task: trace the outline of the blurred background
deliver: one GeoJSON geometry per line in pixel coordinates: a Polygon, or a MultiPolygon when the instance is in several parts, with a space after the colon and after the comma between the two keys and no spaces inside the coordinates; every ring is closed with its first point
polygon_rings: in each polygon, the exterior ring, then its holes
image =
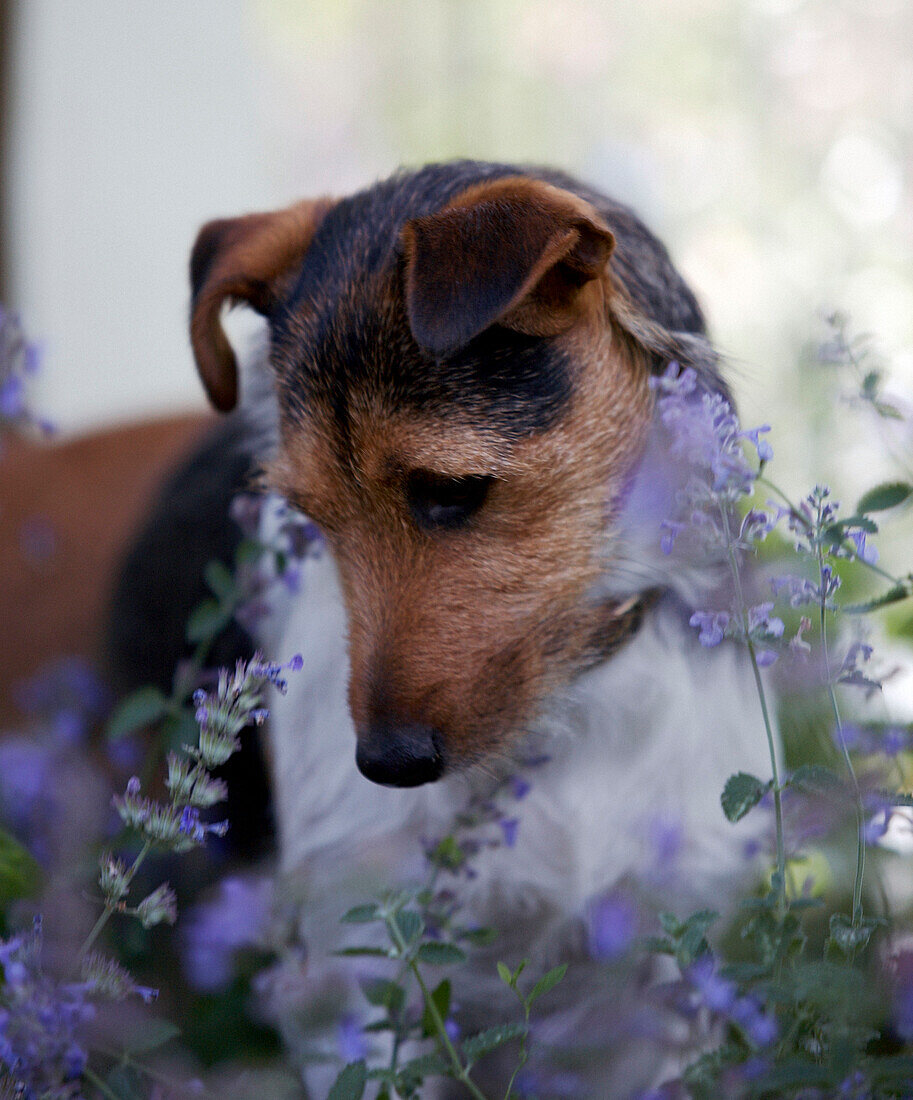
{"type": "MultiPolygon", "coordinates": [[[[404,165],[457,156],[546,163],[570,170],[634,206],[666,242],[704,304],[720,347],[731,357],[744,420],[773,422],[779,471],[792,491],[821,476],[841,484],[893,462],[854,426],[835,423],[830,379],[819,368],[797,369],[820,334],[823,311],[844,310],[855,332],[871,332],[888,365],[893,397],[906,406],[913,390],[913,6],[906,0],[642,0],[637,5],[591,0],[160,0],[154,4],[117,4],[104,0],[0,0],[4,79],[0,299],[18,311],[46,354],[36,405],[64,432],[203,404],[186,339],[186,260],[197,227],[211,217],[264,208],[316,193],[347,193],[404,165]]],[[[895,457],[911,441],[900,434],[888,442],[895,457]]]]}
{"type": "Polygon", "coordinates": [[[634,205],[666,241],[705,305],[720,344],[741,366],[740,394],[746,413],[774,417],[785,435],[795,400],[797,348],[815,335],[816,311],[840,308],[850,313],[855,329],[875,332],[903,387],[913,383],[913,185],[913,7],[904,0],[647,0],[635,5],[586,0],[163,0],[153,4],[115,4],[101,0],[3,0],[4,128],[2,294],[44,343],[46,355],[40,405],[64,430],[202,403],[185,339],[186,257],[200,222],[321,192],[346,193],[405,165],[454,156],[544,162],[570,170],[634,205]]]}

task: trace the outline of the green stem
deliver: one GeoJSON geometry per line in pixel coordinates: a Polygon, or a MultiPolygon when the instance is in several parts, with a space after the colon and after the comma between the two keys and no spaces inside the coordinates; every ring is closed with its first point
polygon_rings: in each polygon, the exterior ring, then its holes
{"type": "Polygon", "coordinates": [[[750,636],[747,608],[742,587],[738,561],[736,556],[731,533],[728,512],[722,504],[720,510],[724,528],[729,562],[734,584],[738,608],[746,641],[757,692],[759,697],[768,745],[773,780],[778,878],[779,882],[778,904],[781,915],[786,911],[786,867],[781,786],[776,751],[776,744],[766,696],[753,642],[750,636]]]}
{"type": "Polygon", "coordinates": [[[826,619],[826,598],[823,553],[819,543],[816,549],[819,571],[819,586],[821,595],[820,608],[820,627],[825,679],[835,721],[842,756],[853,786],[857,832],[857,853],[853,892],[852,915],[853,925],[858,927],[862,919],[862,892],[865,862],[864,810],[860,788],[845,739],[843,725],[831,673],[827,640],[826,619]]]}
{"type": "MultiPolygon", "coordinates": [[[[84,959],[95,942],[116,908],[110,901],[106,901],[105,906],[103,910],[79,951],[78,958],[80,962],[84,959]]],[[[124,884],[128,888],[133,879],[152,847],[152,842],[147,839],[144,843],[132,865],[126,873],[124,879],[124,884]]]]}
{"type": "MultiPolygon", "coordinates": [[[[787,495],[775,484],[765,477],[759,475],[757,481],[762,483],[778,495],[790,510],[791,514],[801,521],[811,532],[811,526],[806,519],[793,504],[787,495]]],[[[906,586],[910,578],[904,577],[896,577],[876,564],[868,561],[854,554],[855,560],[894,585],[899,586],[906,586]]],[[[849,540],[846,540],[848,549],[850,547],[849,540]]]]}
{"type": "Polygon", "coordinates": [[[103,1080],[96,1075],[93,1071],[86,1067],[83,1071],[83,1076],[92,1083],[95,1088],[110,1100],[122,1100],[108,1086],[103,1080]]]}
{"type": "Polygon", "coordinates": [[[515,1067],[507,1086],[504,1098],[504,1100],[510,1100],[512,1090],[516,1077],[528,1060],[528,1051],[527,1046],[529,1034],[529,1007],[524,1000],[523,1005],[526,1029],[521,1042],[521,1048],[516,1067],[515,1067]]]}
{"type": "MultiPolygon", "coordinates": [[[[477,1100],[488,1100],[471,1079],[448,1035],[443,1020],[430,992],[425,983],[415,958],[410,958],[408,965],[420,988],[425,1006],[435,1026],[438,1038],[447,1053],[453,1067],[455,1076],[477,1100]]],[[[394,915],[386,919],[387,928],[392,940],[402,956],[408,956],[408,948],[397,927],[394,915]]]]}

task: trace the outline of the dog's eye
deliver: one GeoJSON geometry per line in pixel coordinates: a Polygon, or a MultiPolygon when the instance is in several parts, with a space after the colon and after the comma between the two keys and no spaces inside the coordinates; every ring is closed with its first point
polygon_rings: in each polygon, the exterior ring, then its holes
{"type": "Polygon", "coordinates": [[[456,528],[462,526],[484,503],[493,479],[486,475],[472,475],[461,477],[449,477],[426,470],[414,470],[408,474],[406,482],[406,494],[411,514],[418,526],[427,530],[456,528]]]}

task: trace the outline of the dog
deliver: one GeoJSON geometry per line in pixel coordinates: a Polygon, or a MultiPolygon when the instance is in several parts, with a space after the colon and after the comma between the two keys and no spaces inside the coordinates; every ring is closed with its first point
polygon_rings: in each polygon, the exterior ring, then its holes
{"type": "MultiPolygon", "coordinates": [[[[686,566],[661,552],[659,522],[674,509],[677,471],[656,418],[650,380],[675,360],[695,369],[700,388],[729,396],[697,302],[658,241],[629,208],[558,172],[462,160],[401,173],[348,198],[305,201],[282,210],[215,221],[202,228],[191,255],[191,342],[201,378],[214,407],[232,413],[245,386],[220,318],[224,305],[244,304],[265,318],[269,340],[252,393],[166,491],[128,564],[118,597],[113,651],[127,681],[144,682],[130,663],[151,637],[163,653],[175,631],[155,628],[163,605],[174,618],[174,571],[197,569],[232,540],[224,505],[257,467],[270,491],[317,523],[326,549],[305,559],[298,595],[289,595],[238,649],[257,645],[270,655],[303,654],[304,669],[272,703],[268,751],[280,868],[305,894],[302,927],[315,989],[354,984],[331,953],[340,943],[338,919],[348,906],[415,869],[423,841],[443,830],[465,802],[510,772],[532,743],[547,754],[521,804],[516,843],[483,849],[464,898],[473,919],[505,930],[495,955],[513,963],[525,955],[547,964],[587,954],[587,917],[595,898],[657,873],[683,913],[696,902],[724,908],[740,869],[738,837],[719,810],[719,793],[731,772],[769,768],[747,665],[734,649],[701,650],[688,626],[689,612],[716,582],[713,568],[686,566]],[[675,853],[651,850],[650,829],[657,819],[676,824],[675,853]],[[218,504],[219,529],[190,530],[207,505],[218,504]]],[[[586,1095],[618,1096],[656,1075],[657,1065],[628,1045],[591,1062],[586,1095]]],[[[569,983],[555,992],[550,1035],[558,1040],[616,996],[569,983]]],[[[465,1020],[484,1021],[498,995],[492,954],[457,989],[465,1020]]]]}

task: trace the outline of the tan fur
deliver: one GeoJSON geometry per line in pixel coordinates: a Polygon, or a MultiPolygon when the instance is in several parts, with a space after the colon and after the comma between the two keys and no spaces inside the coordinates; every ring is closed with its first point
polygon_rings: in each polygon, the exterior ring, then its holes
{"type": "Polygon", "coordinates": [[[276,283],[306,251],[321,220],[332,204],[329,198],[299,202],[284,210],[210,222],[199,233],[193,254],[192,273],[197,260],[205,272],[194,292],[190,329],[191,341],[199,372],[213,405],[221,411],[230,411],[237,402],[237,365],[234,353],[221,326],[220,313],[225,302],[245,301],[256,309],[266,309],[276,292],[276,283]]]}
{"type": "Polygon", "coordinates": [[[587,606],[586,594],[602,568],[607,510],[640,452],[651,404],[645,368],[613,325],[606,310],[607,278],[593,281],[580,296],[577,321],[562,339],[578,370],[571,407],[555,427],[512,443],[461,416],[423,417],[352,403],[351,454],[343,465],[334,456],[330,415],[311,407],[304,427],[286,425],[280,455],[269,474],[273,484],[306,510],[325,530],[339,568],[348,612],[351,668],[350,704],[356,728],[366,729],[377,707],[389,708],[404,721],[425,722],[442,732],[451,765],[468,764],[500,751],[532,717],[543,697],[576,669],[595,631],[609,627],[605,606],[587,606]],[[405,473],[424,468],[446,475],[489,474],[497,479],[478,519],[463,530],[425,533],[411,522],[404,493],[405,473]]]}

